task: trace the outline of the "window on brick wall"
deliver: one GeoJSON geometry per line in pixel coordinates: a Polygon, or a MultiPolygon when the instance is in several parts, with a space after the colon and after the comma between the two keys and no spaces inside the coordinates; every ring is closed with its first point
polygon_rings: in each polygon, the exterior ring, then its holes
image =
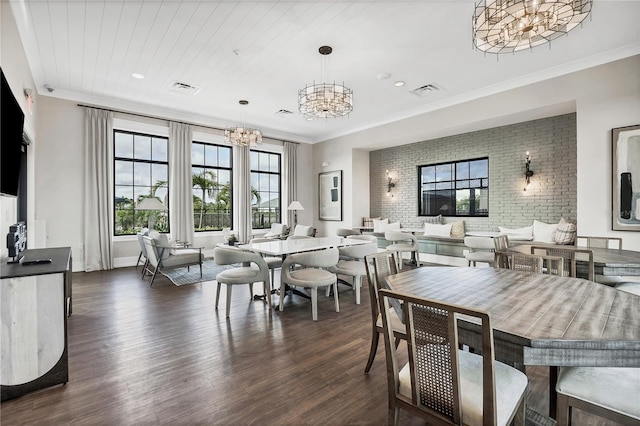
{"type": "Polygon", "coordinates": [[[489,216],[489,210],[488,198],[489,192],[489,162],[488,158],[475,159],[427,165],[418,166],[419,180],[419,216],[429,216],[442,214],[444,216],[489,216]]]}

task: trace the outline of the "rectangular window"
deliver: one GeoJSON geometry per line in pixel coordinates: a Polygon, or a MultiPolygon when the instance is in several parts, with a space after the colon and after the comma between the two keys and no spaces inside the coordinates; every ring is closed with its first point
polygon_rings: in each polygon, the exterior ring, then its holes
{"type": "Polygon", "coordinates": [[[194,214],[194,231],[212,231],[221,230],[225,227],[233,228],[232,213],[233,194],[232,181],[232,147],[192,141],[192,167],[194,214]]]}
{"type": "Polygon", "coordinates": [[[418,166],[419,180],[419,216],[429,216],[442,214],[444,216],[489,216],[488,206],[489,184],[489,158],[484,158],[422,166],[418,166]]]}
{"type": "Polygon", "coordinates": [[[138,133],[114,130],[114,235],[134,235],[144,227],[149,227],[160,232],[169,232],[168,191],[168,138],[138,133]],[[146,207],[142,203],[145,198],[155,198],[157,202],[148,209],[138,209],[137,206],[146,207]]]}
{"type": "Polygon", "coordinates": [[[281,154],[251,150],[250,155],[251,183],[252,225],[252,229],[263,229],[270,228],[272,223],[281,223],[281,154]]]}

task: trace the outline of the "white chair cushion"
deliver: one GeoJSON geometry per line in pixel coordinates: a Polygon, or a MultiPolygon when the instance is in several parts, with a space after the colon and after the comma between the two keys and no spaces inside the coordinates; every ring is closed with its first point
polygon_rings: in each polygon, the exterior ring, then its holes
{"type": "Polygon", "coordinates": [[[293,235],[296,236],[308,236],[311,228],[311,226],[297,225],[295,226],[293,235]]]}
{"type": "Polygon", "coordinates": [[[219,272],[216,277],[217,281],[223,282],[226,284],[245,284],[250,282],[260,274],[260,271],[258,267],[254,265],[250,265],[252,266],[247,266],[232,268],[219,272]]]}
{"type": "MultiPolygon", "coordinates": [[[[406,333],[406,328],[404,324],[400,319],[393,307],[389,307],[388,314],[391,319],[391,324],[394,331],[397,331],[402,333],[406,333]]],[[[382,315],[378,314],[376,325],[378,327],[383,327],[382,319],[382,315]]]]}
{"type": "MultiPolygon", "coordinates": [[[[172,267],[200,263],[201,257],[198,251],[192,251],[195,253],[182,253],[175,255],[171,255],[167,257],[162,259],[162,267],[172,267]]],[[[169,250],[165,250],[166,253],[169,250]]]]}
{"type": "MultiPolygon", "coordinates": [[[[467,425],[482,425],[483,401],[482,372],[482,356],[459,350],[460,386],[463,422],[467,425]]],[[[519,401],[527,386],[527,378],[525,374],[501,362],[495,361],[494,366],[497,414],[496,419],[498,425],[505,425],[518,405],[519,401]]],[[[411,398],[411,386],[409,366],[407,363],[399,373],[400,385],[399,393],[406,397],[411,398]]]]}
{"type": "Polygon", "coordinates": [[[470,252],[465,255],[466,259],[471,261],[480,262],[493,263],[495,258],[495,253],[489,252],[470,252]]]}
{"type": "Polygon", "coordinates": [[[366,270],[364,262],[351,260],[340,260],[335,267],[331,268],[332,272],[343,275],[356,276],[366,276],[366,270]]]}
{"type": "Polygon", "coordinates": [[[509,240],[529,241],[533,240],[533,226],[529,226],[525,227],[512,229],[513,228],[499,227],[498,227],[501,234],[505,234],[508,235],[509,240]]]}
{"type": "Polygon", "coordinates": [[[167,234],[159,234],[153,238],[154,242],[158,256],[162,256],[162,260],[166,260],[171,254],[171,250],[167,248],[163,250],[162,247],[166,247],[170,247],[170,243],[169,238],[167,234]]]}
{"type": "Polygon", "coordinates": [[[549,224],[535,220],[534,219],[533,226],[533,237],[534,241],[546,243],[550,243],[555,244],[554,235],[558,224],[549,224]]]}
{"type": "Polygon", "coordinates": [[[312,268],[304,268],[299,270],[293,271],[289,274],[291,279],[287,280],[288,284],[301,287],[320,287],[332,285],[336,280],[337,278],[335,274],[322,269],[312,268]]]}
{"type": "Polygon", "coordinates": [[[640,368],[594,367],[564,367],[560,369],[556,388],[557,392],[625,415],[640,420],[640,368]]]}
{"type": "Polygon", "coordinates": [[[449,237],[451,236],[451,231],[452,225],[451,223],[445,224],[438,224],[424,223],[424,236],[449,237]]]}

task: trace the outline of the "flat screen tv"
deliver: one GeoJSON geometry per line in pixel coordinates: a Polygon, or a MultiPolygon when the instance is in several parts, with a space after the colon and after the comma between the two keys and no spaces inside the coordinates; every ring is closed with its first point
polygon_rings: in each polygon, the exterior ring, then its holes
{"type": "Polygon", "coordinates": [[[0,109],[0,193],[13,196],[17,196],[18,192],[20,175],[22,151],[22,140],[24,120],[24,114],[13,94],[4,74],[0,67],[1,80],[0,109]]]}

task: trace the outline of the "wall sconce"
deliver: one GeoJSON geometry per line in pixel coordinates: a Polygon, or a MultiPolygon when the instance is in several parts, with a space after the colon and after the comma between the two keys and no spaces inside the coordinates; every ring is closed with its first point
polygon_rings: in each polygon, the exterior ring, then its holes
{"type": "Polygon", "coordinates": [[[388,182],[387,183],[387,196],[389,196],[393,197],[392,189],[394,188],[396,184],[393,181],[392,183],[392,178],[390,175],[388,170],[386,170],[386,174],[388,182]]]}
{"type": "Polygon", "coordinates": [[[531,158],[529,154],[529,152],[526,153],[525,166],[525,180],[526,184],[524,190],[525,192],[530,183],[530,178],[534,175],[534,171],[530,170],[531,158]]]}

